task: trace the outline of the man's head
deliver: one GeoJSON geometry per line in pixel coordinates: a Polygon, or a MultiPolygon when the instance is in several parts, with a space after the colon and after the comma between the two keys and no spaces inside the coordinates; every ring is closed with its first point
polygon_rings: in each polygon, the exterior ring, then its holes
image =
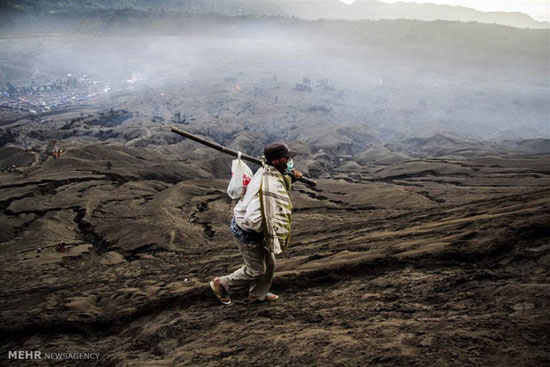
{"type": "Polygon", "coordinates": [[[278,169],[280,173],[285,173],[287,166],[288,161],[293,157],[297,155],[297,152],[290,150],[287,145],[281,142],[277,142],[266,145],[264,149],[264,155],[266,159],[267,164],[271,165],[278,169]]]}

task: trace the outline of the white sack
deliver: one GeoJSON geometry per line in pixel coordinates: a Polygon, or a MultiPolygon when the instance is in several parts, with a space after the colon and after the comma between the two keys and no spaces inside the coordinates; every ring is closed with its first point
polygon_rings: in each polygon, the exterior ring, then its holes
{"type": "Polygon", "coordinates": [[[232,175],[227,191],[228,195],[233,199],[240,199],[246,192],[246,188],[251,179],[253,175],[251,169],[247,166],[245,162],[241,160],[241,152],[238,152],[238,158],[232,161],[231,175],[232,175]]]}

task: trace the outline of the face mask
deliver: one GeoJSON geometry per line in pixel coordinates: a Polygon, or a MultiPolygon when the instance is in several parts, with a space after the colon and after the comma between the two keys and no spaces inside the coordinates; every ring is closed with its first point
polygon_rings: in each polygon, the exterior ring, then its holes
{"type": "Polygon", "coordinates": [[[294,163],[292,159],[291,158],[288,162],[287,160],[285,174],[287,174],[291,173],[291,172],[294,168],[294,163]]]}

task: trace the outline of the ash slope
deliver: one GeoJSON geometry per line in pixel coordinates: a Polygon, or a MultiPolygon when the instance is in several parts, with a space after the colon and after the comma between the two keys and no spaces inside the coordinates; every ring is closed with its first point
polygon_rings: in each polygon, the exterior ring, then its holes
{"type": "MultiPolygon", "coordinates": [[[[281,365],[378,363],[383,365],[432,363],[500,365],[504,364],[539,365],[547,363],[550,355],[545,339],[548,322],[549,218],[550,173],[547,155],[526,156],[412,159],[387,165],[370,165],[352,173],[335,170],[320,180],[317,190],[296,184],[291,194],[296,209],[292,246],[278,264],[274,288],[283,298],[270,305],[220,307],[205,284],[214,275],[227,273],[241,263],[229,235],[228,225],[233,204],[224,193],[226,180],[213,178],[197,159],[185,156],[186,143],[177,143],[183,155],[176,159],[159,149],[96,145],[68,147],[63,157],[0,176],[2,243],[0,255],[3,262],[1,299],[2,356],[9,350],[96,351],[103,355],[96,365],[211,365],[262,364],[266,358],[275,358],[281,365]],[[54,250],[61,240],[69,247],[64,253],[54,250]]],[[[59,363],[73,366],[74,360],[59,363]]]]}

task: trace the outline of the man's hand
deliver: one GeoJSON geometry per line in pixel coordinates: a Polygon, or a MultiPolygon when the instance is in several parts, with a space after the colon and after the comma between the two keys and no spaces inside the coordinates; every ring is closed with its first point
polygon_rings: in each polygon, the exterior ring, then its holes
{"type": "Polygon", "coordinates": [[[297,180],[301,178],[302,177],[303,177],[302,173],[295,169],[293,169],[292,172],[297,180]]]}

